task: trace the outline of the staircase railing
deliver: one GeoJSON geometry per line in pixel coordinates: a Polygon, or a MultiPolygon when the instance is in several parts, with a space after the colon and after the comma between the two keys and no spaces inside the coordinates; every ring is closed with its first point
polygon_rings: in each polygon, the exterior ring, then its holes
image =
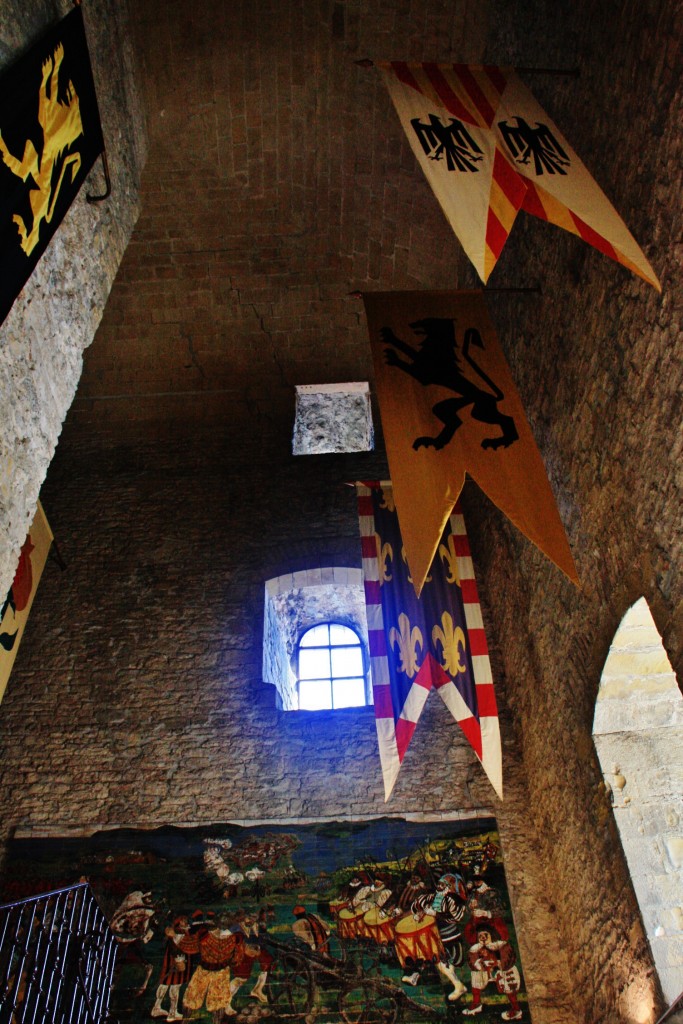
{"type": "Polygon", "coordinates": [[[674,1001],[660,1018],[658,1019],[657,1024],[664,1024],[664,1022],[673,1018],[674,1014],[683,1013],[683,993],[681,993],[674,1001]]]}
{"type": "Polygon", "coordinates": [[[53,891],[19,902],[0,906],[0,1024],[102,1024],[107,1019],[116,954],[115,938],[88,885],[84,884],[53,891]]]}

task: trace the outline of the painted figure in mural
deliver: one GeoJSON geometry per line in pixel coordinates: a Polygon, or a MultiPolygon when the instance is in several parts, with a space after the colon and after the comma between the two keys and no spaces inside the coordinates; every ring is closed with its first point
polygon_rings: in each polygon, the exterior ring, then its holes
{"type": "Polygon", "coordinates": [[[475,875],[484,875],[490,864],[494,863],[498,852],[498,847],[492,842],[489,839],[475,857],[473,864],[473,871],[475,875]]]}
{"type": "MultiPolygon", "coordinates": [[[[466,913],[466,889],[463,881],[459,874],[447,873],[439,878],[435,891],[419,896],[413,903],[411,908],[413,917],[416,922],[421,922],[428,916],[434,919],[441,944],[441,950],[436,963],[437,969],[443,978],[454,986],[447,999],[454,1002],[467,990],[455,973],[455,968],[462,958],[461,931],[461,923],[466,913]]],[[[420,966],[414,973],[403,977],[404,982],[414,985],[418,983],[420,975],[420,966]]]]}
{"type": "Polygon", "coordinates": [[[254,900],[259,901],[265,893],[263,886],[262,880],[266,873],[256,866],[245,872],[245,877],[251,882],[253,887],[251,896],[254,900]]]}
{"type": "Polygon", "coordinates": [[[113,915],[110,925],[120,949],[120,954],[117,959],[118,969],[125,964],[139,964],[145,971],[144,980],[134,994],[139,997],[145,992],[153,967],[142,949],[154,935],[150,922],[156,912],[151,900],[151,892],[136,890],[127,895],[113,915]]]}
{"type": "Polygon", "coordinates": [[[401,911],[409,911],[415,900],[426,894],[427,888],[425,883],[421,876],[416,872],[414,872],[404,887],[400,894],[398,901],[398,906],[401,911]]]}
{"type": "Polygon", "coordinates": [[[167,942],[164,954],[155,1001],[151,1013],[151,1017],[163,1017],[168,1021],[178,1021],[183,1019],[183,1014],[178,1012],[179,997],[181,986],[189,982],[192,969],[192,959],[190,954],[184,952],[178,944],[177,938],[186,936],[190,930],[189,917],[181,916],[175,919],[170,927],[166,929],[167,942]],[[163,1009],[162,1004],[167,992],[169,997],[169,1010],[163,1009]]]}
{"type": "Polygon", "coordinates": [[[289,864],[285,869],[283,880],[283,888],[286,890],[299,888],[304,882],[304,876],[295,868],[293,864],[289,864]]]}
{"type": "Polygon", "coordinates": [[[234,965],[231,987],[233,997],[240,986],[249,980],[255,963],[259,964],[259,971],[256,983],[249,994],[253,998],[264,1004],[268,1002],[264,989],[269,971],[274,959],[264,946],[263,942],[267,928],[267,907],[260,912],[258,919],[248,914],[242,908],[237,912],[231,930],[238,937],[241,947],[241,959],[234,965]]]}
{"type": "Polygon", "coordinates": [[[305,907],[299,904],[293,908],[292,912],[296,920],[292,926],[292,930],[297,939],[304,943],[312,950],[325,956],[330,956],[329,934],[332,929],[315,914],[307,912],[305,907]]]}
{"type": "Polygon", "coordinates": [[[522,1011],[516,998],[521,984],[519,972],[515,964],[516,955],[511,944],[500,938],[493,927],[481,927],[477,933],[477,942],[470,947],[468,954],[468,961],[471,973],[472,1005],[462,1011],[464,1016],[472,1016],[482,1013],[481,993],[492,981],[499,992],[506,995],[511,1007],[501,1014],[503,1020],[522,1020],[522,1011]]]}
{"type": "Polygon", "coordinates": [[[235,984],[231,974],[232,969],[241,962],[243,955],[243,944],[238,936],[231,931],[232,917],[222,913],[215,922],[212,914],[201,915],[193,914],[193,928],[184,935],[174,933],[172,939],[182,952],[198,955],[199,961],[191,977],[183,999],[183,1008],[191,1012],[199,1010],[204,1006],[212,1015],[215,1024],[220,1024],[224,1015],[235,1015],[236,1011],[231,1004],[232,996],[242,982],[235,984]]]}
{"type": "Polygon", "coordinates": [[[377,876],[371,884],[365,885],[360,887],[352,898],[351,903],[352,907],[359,912],[365,913],[374,907],[379,908],[385,908],[391,898],[392,893],[387,884],[387,880],[381,876],[377,876]]]}
{"type": "Polygon", "coordinates": [[[468,909],[471,916],[464,929],[465,940],[471,945],[476,942],[478,928],[490,925],[495,929],[501,939],[508,940],[509,936],[508,930],[503,918],[504,909],[498,894],[481,876],[477,876],[467,883],[468,897],[468,909]]]}

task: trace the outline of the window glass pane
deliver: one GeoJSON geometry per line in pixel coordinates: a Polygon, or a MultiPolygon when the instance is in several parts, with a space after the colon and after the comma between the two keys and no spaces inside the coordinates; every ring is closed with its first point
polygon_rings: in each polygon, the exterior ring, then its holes
{"type": "Polygon", "coordinates": [[[318,680],[314,681],[303,681],[299,683],[299,705],[301,710],[310,710],[331,709],[331,703],[330,682],[326,680],[318,680]]]}
{"type": "Polygon", "coordinates": [[[356,633],[349,627],[335,623],[330,623],[330,642],[333,646],[341,644],[359,644],[360,642],[356,633]]]}
{"type": "Polygon", "coordinates": [[[323,624],[314,627],[307,631],[301,638],[300,643],[300,647],[317,646],[327,646],[329,642],[328,624],[323,624]]]}
{"type": "Polygon", "coordinates": [[[299,679],[312,679],[329,678],[331,674],[330,669],[330,653],[329,648],[323,648],[301,649],[299,653],[299,679]]]}
{"type": "Polygon", "coordinates": [[[338,680],[333,682],[334,700],[334,707],[336,708],[357,706],[366,704],[365,680],[361,678],[357,679],[338,680]]]}
{"type": "Polygon", "coordinates": [[[361,647],[357,646],[358,647],[331,649],[332,667],[332,674],[334,677],[343,676],[357,676],[363,674],[363,665],[361,647]]]}

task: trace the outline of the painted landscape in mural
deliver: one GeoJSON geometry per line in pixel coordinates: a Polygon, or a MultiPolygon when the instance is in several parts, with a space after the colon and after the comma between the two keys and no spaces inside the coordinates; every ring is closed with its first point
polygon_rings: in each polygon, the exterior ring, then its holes
{"type": "Polygon", "coordinates": [[[209,1024],[276,1024],[281,1019],[308,1024],[382,1024],[475,1018],[482,1022],[530,1019],[495,821],[414,823],[393,819],[246,828],[228,825],[197,829],[122,830],[98,833],[87,839],[26,839],[10,843],[5,902],[88,879],[117,937],[119,948],[111,1010],[120,1022],[193,1021],[209,1024]]]}

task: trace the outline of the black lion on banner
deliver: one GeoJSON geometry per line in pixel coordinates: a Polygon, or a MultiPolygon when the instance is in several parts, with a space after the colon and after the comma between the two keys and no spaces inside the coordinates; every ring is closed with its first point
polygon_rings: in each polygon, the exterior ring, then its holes
{"type": "Polygon", "coordinates": [[[435,436],[419,436],[413,443],[413,448],[430,447],[440,450],[450,441],[463,422],[459,414],[462,409],[471,406],[470,415],[475,420],[500,427],[501,437],[486,438],[480,443],[483,449],[496,449],[512,445],[519,437],[513,418],[501,412],[497,404],[504,399],[504,394],[469,355],[470,346],[484,347],[479,331],[469,327],[465,332],[461,355],[491,391],[485,390],[466,376],[461,369],[453,319],[430,317],[409,324],[414,333],[423,339],[417,349],[397,337],[389,327],[382,328],[380,334],[383,341],[392,346],[385,349],[386,365],[397,367],[407,373],[424,386],[437,385],[454,391],[458,397],[439,401],[432,408],[433,413],[444,423],[444,428],[435,436]],[[398,351],[408,356],[410,361],[400,358],[398,351]]]}

